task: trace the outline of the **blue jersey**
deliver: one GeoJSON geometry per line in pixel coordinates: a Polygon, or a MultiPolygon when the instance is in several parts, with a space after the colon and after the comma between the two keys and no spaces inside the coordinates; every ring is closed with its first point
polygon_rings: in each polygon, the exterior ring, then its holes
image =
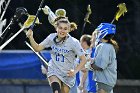
{"type": "MultiPolygon", "coordinates": [[[[90,92],[96,93],[96,83],[93,79],[93,75],[94,75],[93,71],[90,71],[89,69],[88,73],[88,77],[87,75],[88,81],[87,91],[90,92]]],[[[92,59],[94,56],[95,48],[92,48],[91,57],[92,59]]]]}
{"type": "MultiPolygon", "coordinates": [[[[89,70],[88,72],[87,81],[87,87],[86,87],[88,92],[96,93],[96,83],[93,79],[93,71],[89,70]]],[[[76,75],[76,80],[77,86],[79,86],[80,80],[80,78],[79,71],[76,75]]],[[[91,56],[93,59],[94,56],[95,48],[92,48],[91,56]]],[[[76,61],[79,63],[81,61],[77,59],[76,61]]]]}
{"type": "MultiPolygon", "coordinates": [[[[80,76],[78,71],[76,74],[76,85],[79,86],[80,82],[80,77],[79,79],[80,76]]],[[[78,63],[80,63],[80,60],[77,58],[75,62],[78,63]]]]}
{"type": "Polygon", "coordinates": [[[91,57],[92,59],[94,56],[95,48],[92,48],[91,57]]]}

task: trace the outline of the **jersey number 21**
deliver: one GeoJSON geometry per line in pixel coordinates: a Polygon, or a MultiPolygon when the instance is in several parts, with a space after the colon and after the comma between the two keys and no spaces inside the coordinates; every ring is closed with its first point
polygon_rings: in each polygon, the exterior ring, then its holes
{"type": "Polygon", "coordinates": [[[64,62],[64,56],[62,55],[56,55],[56,61],[64,62]]]}

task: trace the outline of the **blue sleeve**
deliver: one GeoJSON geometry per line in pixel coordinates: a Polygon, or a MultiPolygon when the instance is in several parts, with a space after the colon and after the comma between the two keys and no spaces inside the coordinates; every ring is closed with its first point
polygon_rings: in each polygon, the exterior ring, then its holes
{"type": "Polygon", "coordinates": [[[92,59],[94,57],[95,49],[96,48],[92,48],[91,57],[92,59]]]}

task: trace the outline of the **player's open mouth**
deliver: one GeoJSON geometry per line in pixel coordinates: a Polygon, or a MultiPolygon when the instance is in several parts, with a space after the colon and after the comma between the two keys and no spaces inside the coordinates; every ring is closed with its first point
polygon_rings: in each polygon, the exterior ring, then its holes
{"type": "Polygon", "coordinates": [[[60,33],[60,35],[66,35],[64,33],[60,33]]]}

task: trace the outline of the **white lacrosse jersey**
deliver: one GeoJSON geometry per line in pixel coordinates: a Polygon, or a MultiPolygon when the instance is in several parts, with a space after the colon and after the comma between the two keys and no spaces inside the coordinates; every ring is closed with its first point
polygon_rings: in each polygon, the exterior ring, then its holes
{"type": "Polygon", "coordinates": [[[75,81],[75,77],[68,77],[67,74],[68,70],[74,69],[75,63],[74,65],[75,58],[76,60],[76,55],[79,56],[80,56],[84,55],[84,51],[79,42],[76,38],[72,37],[68,34],[68,38],[61,44],[56,44],[54,41],[54,39],[57,35],[57,33],[53,33],[49,35],[44,41],[39,44],[42,45],[47,48],[47,47],[51,47],[51,58],[52,58],[49,63],[48,70],[48,77],[53,75],[57,76],[60,80],[70,87],[74,86],[75,81]]]}

